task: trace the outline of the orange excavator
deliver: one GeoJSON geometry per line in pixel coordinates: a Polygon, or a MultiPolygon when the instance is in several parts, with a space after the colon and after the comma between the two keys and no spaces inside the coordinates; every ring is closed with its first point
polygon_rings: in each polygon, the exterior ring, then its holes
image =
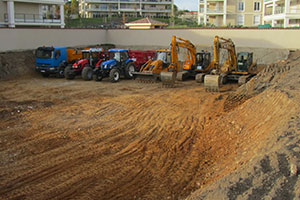
{"type": "Polygon", "coordinates": [[[160,80],[162,81],[163,85],[168,86],[173,86],[176,78],[176,72],[180,71],[180,66],[178,60],[178,50],[176,38],[174,35],[172,38],[171,47],[172,48],[168,49],[157,50],[155,60],[150,60],[143,66],[141,68],[139,72],[133,72],[134,78],[138,80],[143,81],[150,82],[160,80]]]}
{"type": "Polygon", "coordinates": [[[211,56],[209,52],[196,52],[196,48],[190,41],[183,39],[179,37],[173,36],[172,39],[170,50],[168,49],[158,50],[156,54],[156,60],[150,60],[143,66],[141,68],[139,72],[133,72],[136,79],[145,82],[149,82],[156,81],[160,79],[165,86],[173,86],[176,80],[176,79],[182,81],[189,77],[196,77],[197,82],[203,82],[205,74],[208,74],[214,66],[212,61],[211,63],[211,56]],[[178,59],[178,54],[179,48],[187,49],[186,55],[186,59],[181,69],[178,59]]]}
{"type": "Polygon", "coordinates": [[[195,78],[197,82],[203,82],[204,78],[204,76],[210,72],[213,69],[214,65],[212,61],[211,60],[211,55],[210,53],[205,51],[197,52],[196,53],[196,48],[189,40],[185,40],[181,38],[178,38],[177,46],[180,47],[187,49],[186,60],[182,67],[182,71],[178,72],[176,76],[177,80],[181,81],[185,80],[190,77],[194,77],[195,78]]]}
{"type": "Polygon", "coordinates": [[[219,91],[221,84],[225,84],[228,80],[232,81],[236,81],[240,84],[246,83],[252,77],[256,75],[256,62],[253,62],[253,53],[245,52],[239,52],[237,55],[236,52],[235,45],[231,39],[226,39],[221,37],[215,36],[214,41],[214,58],[213,62],[212,62],[214,66],[209,75],[204,76],[204,85],[207,91],[219,91]],[[221,65],[220,60],[220,52],[221,48],[227,50],[228,56],[223,65],[221,65]]]}

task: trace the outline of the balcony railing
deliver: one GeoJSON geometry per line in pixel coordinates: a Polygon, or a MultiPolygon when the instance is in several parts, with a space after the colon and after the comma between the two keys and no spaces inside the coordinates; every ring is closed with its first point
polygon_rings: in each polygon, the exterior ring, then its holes
{"type": "MultiPolygon", "coordinates": [[[[46,17],[42,16],[44,15],[35,14],[31,14],[15,13],[15,23],[46,23],[59,24],[61,23],[60,16],[54,17],[55,16],[46,17]]],[[[4,15],[4,21],[7,22],[8,22],[8,15],[6,12],[4,15]]]]}
{"type": "Polygon", "coordinates": [[[210,14],[219,14],[224,13],[224,10],[207,10],[207,13],[210,14]]]}
{"type": "MultiPolygon", "coordinates": [[[[277,15],[285,13],[284,7],[277,7],[275,10],[274,16],[275,15],[277,15]]],[[[300,9],[289,9],[289,11],[285,14],[299,14],[300,16],[300,9]]],[[[273,14],[274,13],[270,10],[271,11],[266,11],[265,14],[265,16],[269,16],[273,14]]]]}
{"type": "Polygon", "coordinates": [[[150,0],[86,0],[87,3],[134,3],[151,4],[172,4],[172,1],[166,1],[150,0]]]}

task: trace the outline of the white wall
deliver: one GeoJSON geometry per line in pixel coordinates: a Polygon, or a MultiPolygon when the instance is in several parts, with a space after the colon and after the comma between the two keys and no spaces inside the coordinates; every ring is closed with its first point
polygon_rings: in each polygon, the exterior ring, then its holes
{"type": "Polygon", "coordinates": [[[268,30],[256,29],[186,29],[159,29],[155,30],[109,30],[107,35],[108,41],[106,42],[114,43],[118,45],[127,46],[167,46],[170,44],[172,35],[186,39],[190,40],[194,44],[197,46],[212,46],[214,36],[216,35],[227,38],[231,38],[235,43],[237,47],[267,48],[278,49],[300,49],[300,40],[296,38],[298,38],[300,34],[300,30],[295,29],[293,30],[280,30],[270,29],[268,30]]]}
{"type": "Polygon", "coordinates": [[[178,36],[191,41],[197,46],[210,47],[212,46],[214,36],[217,35],[227,38],[231,38],[235,43],[237,47],[265,48],[274,49],[300,49],[300,39],[299,41],[300,30],[259,30],[253,29],[249,30],[245,29],[180,29],[171,30],[169,29],[149,30],[107,30],[85,29],[16,29],[0,28],[0,51],[12,51],[30,49],[34,49],[39,46],[45,45],[46,46],[52,45],[61,46],[84,46],[105,43],[113,43],[120,46],[140,46],[149,47],[153,46],[162,47],[168,47],[171,42],[172,35],[178,36]]]}
{"type": "Polygon", "coordinates": [[[81,46],[94,45],[104,43],[106,43],[107,39],[107,30],[99,30],[77,29],[24,29],[16,29],[0,28],[0,52],[7,51],[14,51],[30,49],[35,49],[40,46],[81,46]]]}

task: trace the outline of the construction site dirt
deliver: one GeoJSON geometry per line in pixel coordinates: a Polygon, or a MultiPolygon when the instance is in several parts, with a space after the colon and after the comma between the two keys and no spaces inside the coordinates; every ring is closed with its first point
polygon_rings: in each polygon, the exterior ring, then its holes
{"type": "Polygon", "coordinates": [[[300,85],[298,79],[300,73],[295,64],[300,57],[299,53],[287,60],[269,66],[255,78],[240,88],[235,84],[228,84],[222,87],[220,93],[207,93],[201,84],[191,81],[177,83],[175,88],[162,88],[160,83],[149,84],[139,83],[133,80],[126,80],[113,84],[107,80],[99,82],[76,79],[70,81],[53,77],[43,78],[36,74],[29,77],[0,81],[0,199],[187,199],[256,199],[267,198],[291,199],[299,197],[299,164],[300,139],[297,121],[299,114],[300,85]],[[272,181],[267,178],[268,174],[277,172],[278,177],[272,181]],[[296,173],[290,171],[290,163],[295,163],[296,173]],[[271,181],[271,186],[264,185],[271,181]]]}

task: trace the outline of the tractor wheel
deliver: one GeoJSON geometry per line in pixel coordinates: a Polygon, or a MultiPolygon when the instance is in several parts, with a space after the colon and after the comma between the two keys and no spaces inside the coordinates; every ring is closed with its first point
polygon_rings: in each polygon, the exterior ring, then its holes
{"type": "Polygon", "coordinates": [[[49,77],[51,75],[49,73],[45,72],[46,73],[41,73],[43,77],[49,77]]]}
{"type": "Polygon", "coordinates": [[[95,77],[95,81],[102,81],[103,77],[104,78],[102,74],[103,73],[97,72],[99,73],[96,73],[95,77]]]}
{"type": "Polygon", "coordinates": [[[93,69],[89,66],[87,66],[83,68],[82,73],[82,78],[87,81],[94,79],[93,78],[93,69]]]}
{"type": "Polygon", "coordinates": [[[109,76],[109,77],[112,83],[113,82],[114,83],[119,81],[120,77],[120,71],[118,69],[114,68],[110,71],[109,76]]]}
{"type": "Polygon", "coordinates": [[[67,66],[64,71],[64,75],[66,79],[70,80],[74,79],[74,76],[72,71],[72,67],[71,66],[67,66]]]}
{"type": "Polygon", "coordinates": [[[125,68],[125,76],[127,79],[131,79],[135,76],[131,73],[135,71],[136,67],[134,63],[130,62],[130,64],[129,62],[125,68]]]}

